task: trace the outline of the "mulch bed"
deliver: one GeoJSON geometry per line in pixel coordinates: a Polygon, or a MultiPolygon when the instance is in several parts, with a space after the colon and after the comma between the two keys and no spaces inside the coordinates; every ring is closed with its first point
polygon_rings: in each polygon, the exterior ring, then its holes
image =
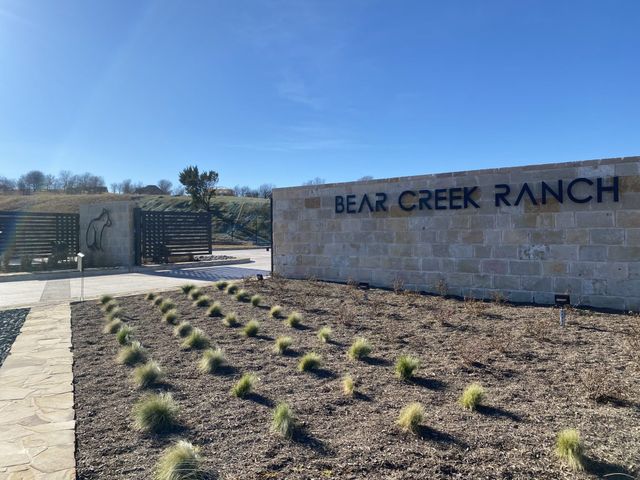
{"type": "Polygon", "coordinates": [[[0,367],[8,356],[14,342],[18,335],[29,312],[29,309],[14,309],[8,310],[0,311],[0,367]]]}
{"type": "Polygon", "coordinates": [[[180,406],[181,431],[157,436],[137,432],[132,426],[131,407],[144,393],[131,384],[131,369],[114,362],[118,349],[114,336],[101,333],[104,320],[97,301],[72,304],[78,479],[148,479],[163,449],[181,437],[201,447],[207,469],[221,479],[427,479],[444,478],[557,479],[598,478],[611,472],[640,475],[640,317],[571,310],[564,330],[558,324],[558,312],[555,308],[510,306],[372,290],[364,292],[349,286],[318,282],[272,279],[262,282],[244,281],[244,289],[263,296],[265,306],[280,304],[286,313],[298,310],[303,316],[303,329],[292,329],[268,316],[268,308],[257,308],[209,287],[206,293],[222,303],[224,312],[236,311],[242,324],[254,318],[263,322],[258,338],[244,338],[240,328],[225,328],[220,318],[210,318],[178,291],[162,294],[175,300],[181,318],[204,330],[225,353],[231,368],[219,375],[201,374],[197,369],[199,351],[181,351],[170,326],[163,324],[159,310],[140,295],[119,299],[136,336],[167,372],[166,387],[180,406]],[[585,473],[572,472],[553,456],[555,434],[566,427],[580,430],[588,454],[585,473]],[[272,408],[282,400],[293,408],[303,428],[293,440],[285,440],[269,432],[272,408]],[[416,400],[424,405],[427,414],[418,436],[403,432],[394,424],[401,407],[416,400]],[[463,410],[456,401],[463,389],[473,381],[480,382],[487,391],[485,406],[475,413],[463,410]],[[422,364],[414,381],[404,382],[394,376],[394,361],[403,352],[419,357],[422,364]],[[244,372],[255,372],[259,378],[255,394],[244,400],[230,396],[229,389],[244,372]],[[375,346],[369,361],[351,361],[345,353],[355,336],[364,336],[375,346]],[[325,365],[319,373],[300,373],[296,368],[300,355],[311,350],[321,354],[325,365]],[[286,357],[272,354],[273,340],[281,334],[294,337],[294,352],[286,357]],[[350,373],[359,383],[359,394],[353,399],[342,395],[341,378],[350,373]],[[315,336],[318,327],[331,326],[334,342],[322,345],[315,336]]]}

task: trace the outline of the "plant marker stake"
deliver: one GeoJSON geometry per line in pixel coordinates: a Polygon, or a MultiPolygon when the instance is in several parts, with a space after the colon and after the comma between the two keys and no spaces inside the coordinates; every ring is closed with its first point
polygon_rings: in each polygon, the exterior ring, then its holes
{"type": "Polygon", "coordinates": [[[563,327],[565,326],[566,312],[564,308],[561,308],[560,311],[560,326],[563,327]]]}

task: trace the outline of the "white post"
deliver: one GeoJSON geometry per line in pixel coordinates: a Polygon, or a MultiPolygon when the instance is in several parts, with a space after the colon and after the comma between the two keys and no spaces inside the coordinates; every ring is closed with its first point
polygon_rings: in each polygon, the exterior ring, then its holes
{"type": "Polygon", "coordinates": [[[83,259],[85,256],[82,252],[78,252],[77,255],[77,259],[78,269],[81,273],[81,287],[80,300],[84,302],[84,276],[83,259]]]}

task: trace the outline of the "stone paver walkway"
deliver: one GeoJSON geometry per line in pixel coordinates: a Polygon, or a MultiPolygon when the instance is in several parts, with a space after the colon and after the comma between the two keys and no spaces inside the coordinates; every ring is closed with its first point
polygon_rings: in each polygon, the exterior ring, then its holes
{"type": "Polygon", "coordinates": [[[75,452],[73,384],[70,317],[70,305],[66,304],[44,305],[33,307],[26,319],[21,332],[14,343],[9,355],[0,369],[0,480],[37,479],[59,480],[75,478],[75,452]]]}

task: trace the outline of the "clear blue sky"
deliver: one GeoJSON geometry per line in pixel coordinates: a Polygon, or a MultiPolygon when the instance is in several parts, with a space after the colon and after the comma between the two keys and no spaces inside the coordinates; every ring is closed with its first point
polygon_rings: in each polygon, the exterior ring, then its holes
{"type": "Polygon", "coordinates": [[[295,185],[317,176],[333,182],[351,180],[367,175],[382,177],[640,154],[640,0],[575,0],[361,1],[357,0],[287,1],[114,0],[100,1],[0,0],[0,176],[16,177],[27,170],[91,172],[104,176],[108,183],[126,178],[152,183],[163,177],[176,182],[177,172],[188,163],[219,171],[222,185],[273,183],[279,186],[295,185]]]}

